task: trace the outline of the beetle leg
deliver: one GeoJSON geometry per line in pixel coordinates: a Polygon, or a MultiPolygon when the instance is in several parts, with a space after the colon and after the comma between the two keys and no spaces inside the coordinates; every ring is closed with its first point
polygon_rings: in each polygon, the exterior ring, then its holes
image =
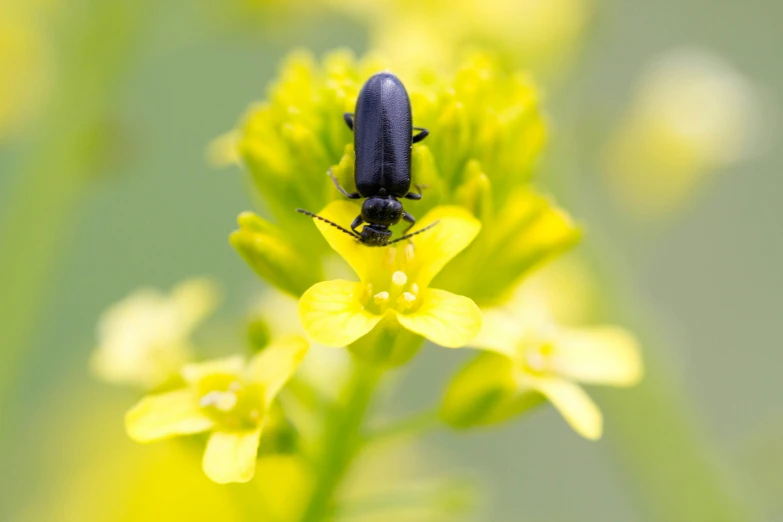
{"type": "Polygon", "coordinates": [[[334,175],[331,168],[328,170],[328,174],[331,178],[337,188],[343,195],[349,199],[360,199],[362,195],[357,192],[349,193],[340,185],[338,180],[334,175]]]}
{"type": "Polygon", "coordinates": [[[355,229],[363,222],[361,215],[360,215],[356,217],[356,219],[351,223],[350,228],[358,235],[360,235],[360,232],[355,229]]]}
{"type": "Polygon", "coordinates": [[[413,185],[416,187],[417,191],[416,193],[410,192],[404,196],[407,199],[415,200],[419,200],[422,199],[422,190],[423,188],[427,188],[427,186],[418,184],[413,185]]]}
{"type": "Polygon", "coordinates": [[[421,131],[418,134],[414,135],[412,139],[412,143],[417,143],[421,141],[427,137],[429,133],[428,129],[420,127],[413,127],[413,130],[421,131]]]}
{"type": "Polygon", "coordinates": [[[416,219],[411,215],[404,211],[403,210],[402,219],[411,224],[403,231],[403,235],[407,234],[410,230],[415,224],[416,223],[416,219]]]}
{"type": "Polygon", "coordinates": [[[346,123],[350,130],[354,131],[354,115],[351,113],[348,112],[344,113],[344,119],[346,123]]]}

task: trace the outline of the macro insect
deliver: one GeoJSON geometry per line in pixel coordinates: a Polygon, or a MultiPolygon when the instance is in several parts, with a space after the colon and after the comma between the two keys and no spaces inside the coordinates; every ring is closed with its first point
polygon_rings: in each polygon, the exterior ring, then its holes
{"type": "Polygon", "coordinates": [[[388,72],[374,74],[365,84],[358,95],[354,114],[344,113],[346,125],[354,132],[355,168],[354,174],[357,191],[350,194],[342,187],[330,169],[328,173],[338,190],[349,199],[364,199],[360,213],[347,229],[312,212],[302,209],[297,211],[328,223],[369,246],[384,246],[404,240],[423,232],[436,224],[432,224],[411,234],[406,234],[415,223],[415,218],[405,211],[399,199],[419,200],[422,196],[421,186],[416,186],[417,192],[410,192],[412,145],[424,139],[429,133],[427,129],[413,126],[411,105],[406,89],[396,76],[388,72]],[[390,241],[393,232],[388,228],[402,220],[410,223],[401,237],[390,241]],[[356,229],[365,222],[361,231],[356,229]]]}

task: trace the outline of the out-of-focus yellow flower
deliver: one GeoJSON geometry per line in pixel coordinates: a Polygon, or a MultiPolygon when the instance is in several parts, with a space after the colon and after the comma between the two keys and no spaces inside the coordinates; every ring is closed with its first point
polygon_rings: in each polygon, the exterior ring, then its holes
{"type": "Polygon", "coordinates": [[[139,442],[148,442],[176,436],[210,432],[202,464],[205,474],[216,483],[247,482],[254,476],[258,448],[262,432],[275,397],[297,368],[309,346],[302,337],[293,336],[273,343],[247,362],[240,356],[187,365],[181,370],[188,387],[161,394],[147,396],[126,414],[126,426],[129,436],[139,442]]]}
{"type": "Polygon", "coordinates": [[[565,65],[573,52],[589,18],[592,2],[587,0],[462,0],[455,2],[444,0],[384,0],[369,2],[358,0],[325,0],[330,4],[346,11],[370,25],[370,38],[373,45],[401,64],[453,67],[464,51],[482,45],[500,52],[511,62],[546,73],[557,71],[565,65]]]}
{"type": "Polygon", "coordinates": [[[720,58],[702,50],[685,49],[672,52],[653,63],[641,77],[634,99],[609,144],[607,156],[607,180],[621,202],[632,212],[645,217],[661,216],[681,207],[710,174],[723,167],[738,162],[752,153],[759,123],[759,109],[753,88],[745,78],[720,58]]]}
{"type": "Polygon", "coordinates": [[[0,72],[0,140],[17,130],[34,117],[44,105],[51,68],[44,19],[53,6],[31,1],[3,0],[0,5],[0,72]]]}
{"type": "Polygon", "coordinates": [[[173,289],[169,296],[150,288],[138,290],[106,311],[101,318],[98,327],[98,346],[92,355],[91,364],[94,373],[102,379],[114,383],[127,384],[149,389],[159,386],[175,375],[191,355],[190,336],[197,325],[213,311],[218,299],[218,291],[214,283],[205,279],[194,279],[183,282],[173,289]]]}
{"type": "Polygon", "coordinates": [[[628,386],[636,384],[642,377],[642,365],[638,345],[632,335],[620,328],[609,326],[569,328],[558,325],[545,312],[521,314],[496,309],[484,313],[484,324],[480,334],[469,344],[488,352],[480,355],[460,372],[449,386],[441,410],[442,417],[455,427],[466,427],[503,421],[547,400],[553,404],[577,433],[589,439],[598,439],[602,432],[602,417],[599,409],[577,383],[628,386]]]}
{"type": "MultiPolygon", "coordinates": [[[[464,345],[478,333],[481,322],[481,312],[471,299],[442,290],[429,288],[430,283],[443,266],[468,245],[480,231],[481,223],[462,208],[444,206],[432,210],[412,229],[412,233],[436,222],[435,226],[421,235],[421,240],[383,248],[365,246],[350,236],[319,220],[314,220],[331,247],[347,262],[360,278],[361,282],[338,280],[318,283],[305,292],[299,303],[300,318],[307,332],[316,342],[329,346],[346,346],[373,330],[383,320],[400,325],[442,346],[457,347],[464,345]]],[[[351,221],[360,211],[360,207],[350,201],[331,203],[321,214],[325,218],[339,223],[351,221]]]]}

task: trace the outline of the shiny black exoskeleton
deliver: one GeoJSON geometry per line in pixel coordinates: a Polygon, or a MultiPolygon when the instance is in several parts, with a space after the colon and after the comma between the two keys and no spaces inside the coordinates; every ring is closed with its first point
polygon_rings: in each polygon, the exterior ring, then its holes
{"type": "Polygon", "coordinates": [[[399,198],[416,200],[421,199],[421,188],[417,186],[417,192],[410,192],[412,144],[422,140],[429,134],[426,129],[413,127],[411,106],[406,89],[396,76],[387,72],[374,74],[364,85],[358,97],[354,114],[346,113],[344,117],[347,124],[354,132],[356,192],[349,193],[341,187],[330,169],[329,173],[338,190],[349,199],[366,198],[361,209],[361,213],[350,225],[350,231],[308,211],[297,209],[301,212],[327,222],[345,232],[356,237],[362,243],[371,246],[382,246],[409,238],[413,235],[405,235],[390,242],[392,233],[389,227],[403,220],[411,223],[406,232],[415,224],[415,219],[404,210],[399,198]],[[361,231],[356,230],[362,223],[366,223],[361,231]]]}

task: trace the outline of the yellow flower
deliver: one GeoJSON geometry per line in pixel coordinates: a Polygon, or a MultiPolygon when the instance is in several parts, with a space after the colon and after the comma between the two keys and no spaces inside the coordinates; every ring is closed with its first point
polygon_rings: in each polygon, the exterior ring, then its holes
{"type": "Polygon", "coordinates": [[[3,14],[0,18],[0,70],[4,71],[0,79],[0,139],[5,139],[8,134],[13,134],[36,117],[40,112],[49,93],[47,87],[51,82],[51,70],[49,42],[44,19],[55,10],[52,6],[35,6],[36,2],[6,1],[1,6],[3,14]]]}
{"type": "Polygon", "coordinates": [[[479,335],[469,344],[489,352],[479,356],[457,375],[448,389],[441,411],[443,418],[452,425],[462,427],[499,422],[541,403],[544,398],[551,402],[577,433],[589,439],[599,439],[602,433],[602,416],[596,405],[577,383],[628,386],[636,384],[642,377],[642,365],[638,345],[632,335],[620,328],[609,326],[597,326],[581,328],[565,328],[541,317],[531,320],[498,310],[484,312],[484,325],[479,335]]]}
{"type": "Polygon", "coordinates": [[[483,45],[501,52],[511,63],[523,63],[541,72],[556,72],[568,63],[588,21],[592,6],[591,0],[461,0],[457,2],[446,0],[377,0],[370,2],[359,0],[323,0],[369,24],[373,47],[380,49],[402,64],[451,66],[467,48],[483,45]]]}
{"type": "Polygon", "coordinates": [[[240,356],[187,365],[181,370],[188,387],[161,394],[146,396],[126,414],[126,428],[130,437],[137,442],[147,442],[178,436],[210,432],[202,463],[203,470],[210,479],[218,483],[247,482],[254,476],[260,438],[276,395],[296,370],[309,345],[302,337],[291,336],[270,345],[247,362],[240,356]]]}
{"type": "MultiPolygon", "coordinates": [[[[237,153],[274,220],[274,225],[248,212],[240,216],[240,229],[232,234],[232,244],[259,275],[277,287],[295,296],[323,277],[320,267],[329,251],[310,222],[291,210],[298,207],[317,210],[342,197],[326,174],[329,168],[347,190],[354,190],[354,155],[352,136],[343,119],[343,113],[353,111],[358,91],[371,74],[387,69],[398,72],[410,95],[415,124],[429,128],[430,137],[412,147],[412,183],[428,186],[421,201],[411,202],[408,209],[416,218],[441,205],[460,205],[481,221],[481,232],[474,243],[438,276],[437,287],[471,298],[483,307],[502,302],[531,268],[576,243],[580,233],[568,215],[530,187],[533,170],[547,135],[536,86],[524,72],[506,73],[493,57],[478,53],[468,56],[453,73],[446,74],[423,68],[408,73],[373,55],[358,60],[348,51],[329,52],[320,64],[303,51],[289,56],[264,102],[253,106],[229,141],[237,146],[237,153]]],[[[426,233],[416,244],[426,243],[426,233]]]]}
{"type": "MultiPolygon", "coordinates": [[[[359,277],[360,282],[339,280],[318,283],[305,292],[300,300],[299,313],[305,330],[316,342],[329,346],[346,346],[373,330],[384,318],[447,348],[463,346],[479,332],[482,313],[471,299],[442,290],[429,288],[430,282],[446,263],[466,247],[479,232],[481,223],[460,207],[444,206],[435,209],[422,218],[413,232],[438,221],[436,225],[413,240],[384,248],[366,247],[348,235],[319,220],[313,220],[332,248],[343,257],[359,277]]],[[[338,223],[349,223],[359,212],[359,206],[347,201],[339,201],[327,206],[320,215],[338,223]]]]}
{"type": "Polygon", "coordinates": [[[722,58],[702,50],[685,48],[673,51],[657,60],[643,73],[633,100],[608,146],[606,172],[610,186],[629,212],[648,218],[661,217],[680,208],[717,170],[736,163],[752,155],[758,136],[761,111],[754,86],[722,58]]]}
{"type": "Polygon", "coordinates": [[[142,388],[151,389],[162,384],[177,373],[181,367],[190,357],[190,335],[195,328],[215,307],[218,297],[217,287],[211,281],[203,279],[194,279],[183,282],[173,289],[170,295],[165,295],[154,289],[140,289],[107,310],[101,318],[98,327],[98,346],[92,355],[91,366],[97,376],[109,382],[134,385],[142,388]]]}

